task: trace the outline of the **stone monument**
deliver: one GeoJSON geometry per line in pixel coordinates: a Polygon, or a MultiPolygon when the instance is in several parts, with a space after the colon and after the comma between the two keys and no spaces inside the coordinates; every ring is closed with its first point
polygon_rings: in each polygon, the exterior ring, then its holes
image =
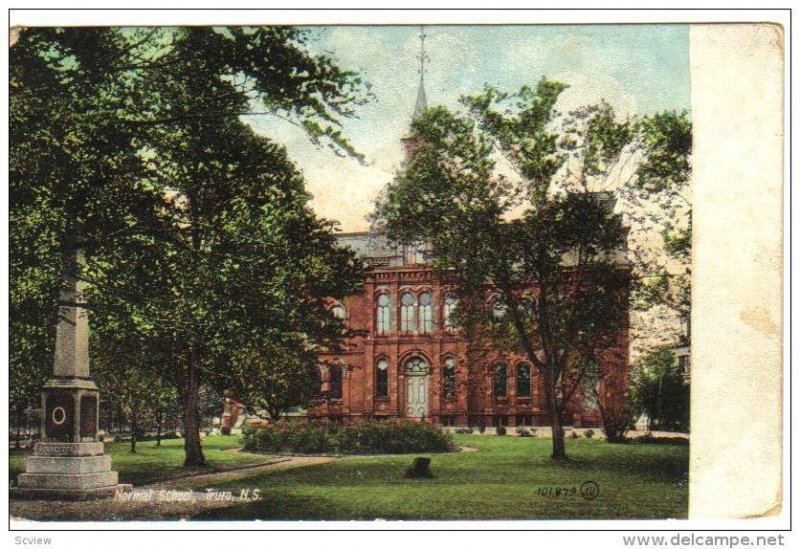
{"type": "Polygon", "coordinates": [[[33,455],[26,458],[25,472],[18,476],[18,487],[14,491],[15,496],[33,499],[84,499],[113,496],[117,491],[130,491],[131,485],[118,485],[118,473],[111,470],[111,455],[104,455],[104,443],[98,439],[99,403],[99,391],[90,376],[88,347],[89,341],[88,314],[82,305],[84,298],[80,282],[75,274],[82,260],[82,252],[76,249],[68,258],[68,266],[59,300],[59,317],[57,325],[53,376],[44,386],[42,396],[42,440],[35,444],[33,455]]]}

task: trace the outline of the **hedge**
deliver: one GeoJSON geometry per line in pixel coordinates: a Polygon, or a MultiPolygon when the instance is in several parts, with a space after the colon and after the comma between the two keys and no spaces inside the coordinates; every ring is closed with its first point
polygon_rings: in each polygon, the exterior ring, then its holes
{"type": "Polygon", "coordinates": [[[330,422],[282,422],[261,426],[247,426],[243,431],[243,443],[245,451],[284,454],[391,454],[452,451],[455,447],[451,435],[432,425],[400,421],[386,421],[382,422],[367,422],[354,425],[343,425],[330,422]]]}

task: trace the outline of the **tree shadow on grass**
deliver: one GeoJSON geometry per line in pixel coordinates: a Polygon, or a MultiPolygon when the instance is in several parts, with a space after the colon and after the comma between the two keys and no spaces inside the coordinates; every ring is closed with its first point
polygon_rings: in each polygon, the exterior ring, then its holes
{"type": "Polygon", "coordinates": [[[645,480],[682,481],[688,478],[689,465],[688,455],[684,458],[677,458],[673,456],[654,455],[648,456],[627,456],[621,455],[616,459],[609,459],[587,458],[583,457],[571,458],[566,462],[554,464],[569,470],[600,473],[623,474],[627,477],[635,477],[645,480]]]}
{"type": "Polygon", "coordinates": [[[280,491],[271,491],[267,494],[261,495],[261,499],[244,503],[238,503],[228,507],[206,510],[192,515],[191,520],[223,521],[256,520],[337,520],[332,516],[336,511],[326,499],[295,495],[280,491]]]}

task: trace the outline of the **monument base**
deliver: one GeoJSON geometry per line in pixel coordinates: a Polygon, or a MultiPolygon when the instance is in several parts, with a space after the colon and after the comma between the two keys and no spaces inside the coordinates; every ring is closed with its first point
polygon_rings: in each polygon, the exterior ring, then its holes
{"type": "Polygon", "coordinates": [[[132,490],[131,485],[118,484],[118,472],[111,470],[111,456],[104,455],[104,447],[102,442],[84,442],[78,443],[41,441],[34,444],[34,455],[26,457],[26,472],[18,476],[18,487],[11,492],[16,497],[27,499],[51,499],[80,500],[113,497],[118,492],[122,493],[132,490]]]}

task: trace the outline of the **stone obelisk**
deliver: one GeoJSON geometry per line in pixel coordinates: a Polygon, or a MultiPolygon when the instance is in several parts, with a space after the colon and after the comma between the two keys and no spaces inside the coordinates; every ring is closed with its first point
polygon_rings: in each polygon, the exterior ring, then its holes
{"type": "Polygon", "coordinates": [[[42,440],[35,443],[33,455],[27,457],[25,473],[19,475],[18,488],[14,490],[16,496],[39,499],[84,499],[113,496],[116,491],[130,491],[130,485],[118,485],[118,473],[111,470],[111,455],[104,455],[104,443],[98,439],[99,391],[89,374],[89,325],[82,285],[77,273],[83,259],[81,249],[76,249],[68,254],[59,303],[59,314],[56,335],[53,377],[44,386],[42,396],[42,440]]]}

